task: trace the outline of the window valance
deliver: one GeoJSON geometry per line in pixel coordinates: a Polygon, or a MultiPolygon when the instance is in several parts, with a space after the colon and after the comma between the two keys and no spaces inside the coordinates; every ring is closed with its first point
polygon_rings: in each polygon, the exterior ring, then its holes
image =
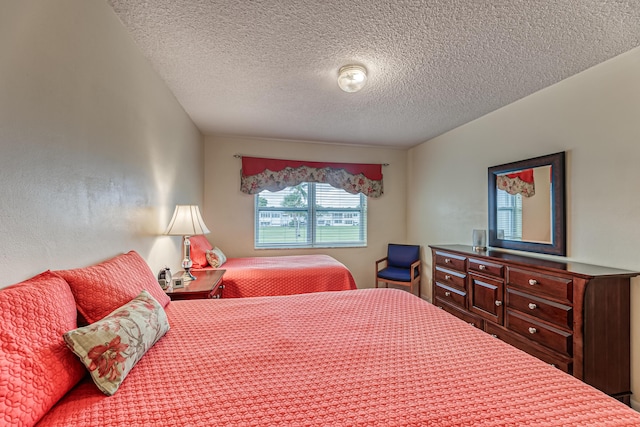
{"type": "Polygon", "coordinates": [[[278,191],[288,187],[297,185],[304,182],[312,182],[327,183],[334,187],[342,189],[352,194],[362,193],[367,196],[375,198],[380,197],[383,193],[383,187],[382,164],[335,163],[285,160],[249,157],[242,156],[241,191],[247,194],[256,194],[263,190],[278,191]]]}
{"type": "Polygon", "coordinates": [[[525,197],[531,197],[535,195],[534,173],[532,168],[515,173],[496,176],[497,189],[503,190],[512,195],[520,194],[525,197]]]}

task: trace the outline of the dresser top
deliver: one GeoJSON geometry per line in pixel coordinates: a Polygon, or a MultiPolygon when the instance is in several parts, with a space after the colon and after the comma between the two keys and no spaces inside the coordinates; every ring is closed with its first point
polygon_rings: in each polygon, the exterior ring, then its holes
{"type": "Polygon", "coordinates": [[[484,257],[492,259],[496,261],[502,261],[525,267],[530,267],[541,268],[549,270],[565,272],[575,275],[587,277],[614,276],[634,277],[640,273],[632,271],[581,263],[570,261],[558,261],[532,256],[520,255],[489,248],[484,251],[477,251],[473,250],[472,246],[462,245],[429,245],[431,249],[458,253],[470,257],[484,257]]]}

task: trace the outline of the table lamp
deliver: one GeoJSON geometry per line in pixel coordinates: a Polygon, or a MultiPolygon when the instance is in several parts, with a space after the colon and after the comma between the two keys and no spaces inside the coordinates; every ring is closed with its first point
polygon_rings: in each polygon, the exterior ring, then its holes
{"type": "Polygon", "coordinates": [[[184,250],[184,257],[182,262],[182,266],[185,272],[183,278],[185,281],[192,280],[196,280],[196,278],[190,271],[193,264],[190,255],[190,236],[206,234],[210,233],[204,222],[199,209],[198,205],[176,205],[173,216],[164,234],[175,236],[183,236],[184,250]]]}

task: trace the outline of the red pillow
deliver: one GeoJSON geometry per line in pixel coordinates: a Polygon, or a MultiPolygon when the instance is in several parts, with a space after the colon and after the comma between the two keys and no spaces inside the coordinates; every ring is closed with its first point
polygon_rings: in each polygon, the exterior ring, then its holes
{"type": "Polygon", "coordinates": [[[83,268],[68,270],[57,271],[69,284],[75,298],[78,310],[90,324],[103,318],[117,308],[137,297],[142,290],[146,290],[165,308],[170,301],[170,299],[161,288],[150,268],[138,253],[134,251],[130,251],[99,264],[83,268]]]}
{"type": "Polygon", "coordinates": [[[71,291],[64,279],[51,272],[47,271],[28,280],[0,291],[0,415],[0,425],[34,425],[64,395],[81,380],[85,373],[84,367],[71,351],[67,350],[63,337],[63,333],[76,328],[76,305],[71,291]]]}
{"type": "Polygon", "coordinates": [[[209,265],[206,256],[206,251],[213,249],[213,247],[204,235],[198,235],[190,237],[191,248],[190,251],[190,256],[193,264],[193,268],[203,268],[209,265]]]}

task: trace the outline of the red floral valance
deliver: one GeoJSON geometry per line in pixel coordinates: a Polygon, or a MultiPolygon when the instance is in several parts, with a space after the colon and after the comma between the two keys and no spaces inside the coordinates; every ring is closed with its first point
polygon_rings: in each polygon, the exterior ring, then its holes
{"type": "Polygon", "coordinates": [[[512,174],[498,175],[496,179],[497,189],[503,190],[512,195],[521,194],[525,197],[530,197],[535,195],[535,187],[533,169],[528,169],[512,174]]]}
{"type": "Polygon", "coordinates": [[[297,185],[303,182],[313,182],[328,183],[334,187],[343,189],[348,192],[354,194],[361,193],[367,196],[377,198],[383,194],[382,164],[329,163],[272,159],[249,157],[242,157],[241,184],[241,191],[248,194],[256,194],[263,190],[278,191],[288,187],[297,185]]]}

